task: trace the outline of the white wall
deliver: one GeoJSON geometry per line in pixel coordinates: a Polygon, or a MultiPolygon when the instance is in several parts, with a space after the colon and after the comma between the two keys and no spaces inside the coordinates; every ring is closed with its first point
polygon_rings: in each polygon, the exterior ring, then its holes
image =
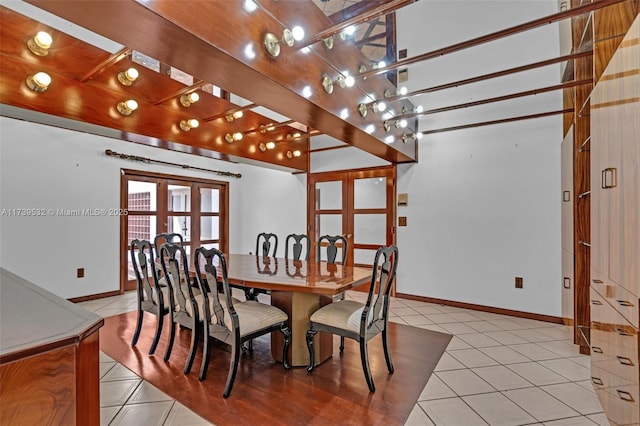
{"type": "Polygon", "coordinates": [[[558,196],[560,149],[554,140],[558,133],[553,119],[529,124],[528,128],[520,124],[444,133],[421,143],[421,164],[399,166],[398,193],[409,193],[408,207],[398,207],[398,216],[407,216],[408,227],[398,227],[397,241],[403,258],[398,272],[397,287],[398,292],[549,315],[561,316],[560,279],[560,217],[558,196]],[[514,276],[524,277],[524,289],[515,289],[514,276]]]}
{"type": "MultiPolygon", "coordinates": [[[[561,316],[560,188],[560,145],[562,138],[562,117],[556,116],[426,135],[420,142],[419,164],[399,166],[398,193],[409,193],[409,207],[398,207],[398,215],[408,217],[408,227],[398,227],[397,238],[402,257],[398,273],[398,292],[549,315],[561,316]],[[524,277],[524,289],[515,289],[515,276],[524,277]]],[[[406,48],[410,57],[474,38],[557,12],[557,1],[444,1],[422,0],[398,12],[398,49],[406,48]]],[[[409,68],[409,91],[451,82],[559,56],[558,29],[553,26],[546,26],[417,64],[409,68]]],[[[412,98],[412,102],[428,109],[457,104],[559,84],[559,66],[552,66],[412,98]]],[[[419,123],[421,131],[563,109],[561,92],[544,94],[424,116],[419,123]]]]}
{"type": "Polygon", "coordinates": [[[278,234],[278,244],[277,255],[284,257],[284,246],[286,235],[293,233],[306,233],[306,174],[293,174],[250,166],[243,166],[239,187],[234,195],[234,200],[231,204],[231,219],[235,224],[239,238],[230,237],[230,253],[255,253],[256,235],[262,232],[278,234]]]}
{"type": "MultiPolygon", "coordinates": [[[[0,117],[0,210],[21,208],[54,209],[107,209],[120,207],[120,172],[123,168],[230,181],[230,251],[247,252],[255,250],[255,235],[263,230],[284,235],[304,229],[306,218],[305,179],[288,173],[241,165],[172,152],[104,137],[0,117]],[[242,174],[242,178],[223,178],[207,172],[197,172],[169,166],[145,164],[104,156],[105,149],[167,161],[242,174]]],[[[6,211],[0,218],[0,265],[64,298],[78,297],[117,290],[119,286],[119,217],[66,217],[51,215],[43,217],[11,217],[6,211]],[[77,279],[75,270],[80,267],[85,268],[85,278],[77,279]]]]}

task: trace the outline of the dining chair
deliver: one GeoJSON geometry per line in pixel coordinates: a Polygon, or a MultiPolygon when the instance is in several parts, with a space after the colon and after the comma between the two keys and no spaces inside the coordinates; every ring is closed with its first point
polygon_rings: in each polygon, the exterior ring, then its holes
{"type": "Polygon", "coordinates": [[[292,256],[291,259],[296,260],[308,260],[311,244],[310,238],[305,234],[288,234],[285,240],[285,258],[290,259],[289,255],[290,247],[292,256]],[[305,242],[305,246],[303,246],[303,242],[305,242]],[[304,258],[302,255],[304,252],[304,258]],[[305,249],[303,252],[303,247],[305,249]]]}
{"type": "Polygon", "coordinates": [[[287,358],[291,337],[291,333],[288,324],[288,315],[277,307],[251,300],[240,302],[231,297],[231,291],[228,280],[226,259],[222,252],[214,248],[208,249],[202,247],[195,250],[195,263],[196,275],[202,290],[204,311],[203,328],[203,359],[199,379],[204,380],[206,376],[211,354],[211,345],[208,336],[231,346],[231,353],[229,370],[223,394],[224,399],[229,397],[236,375],[243,343],[277,330],[284,334],[283,365],[285,369],[289,369],[290,365],[287,358]]]}
{"type": "Polygon", "coordinates": [[[182,247],[184,244],[184,239],[182,234],[176,233],[158,233],[154,238],[154,246],[156,250],[156,257],[159,253],[160,247],[165,243],[169,242],[174,244],[179,243],[182,247]]]}
{"type": "MultiPolygon", "coordinates": [[[[346,264],[348,253],[348,241],[344,236],[338,235],[334,236],[324,235],[319,237],[317,244],[317,261],[325,260],[329,264],[337,264],[336,260],[338,256],[338,247],[341,251],[341,260],[339,264],[344,265],[346,264]],[[325,256],[322,255],[323,251],[323,247],[326,247],[325,256]]],[[[344,300],[345,296],[344,292],[334,296],[334,301],[344,300]]],[[[344,336],[341,336],[340,343],[340,351],[342,352],[344,348],[344,336]]]]}
{"type": "MultiPolygon", "coordinates": [[[[278,238],[276,234],[272,233],[265,233],[263,232],[258,234],[256,241],[256,261],[259,262],[258,257],[276,257],[278,242],[278,238]]],[[[258,294],[269,294],[268,291],[251,288],[244,288],[245,296],[247,300],[257,300],[258,294]]],[[[262,273],[260,269],[259,267],[258,272],[262,273]]]]}
{"type": "Polygon", "coordinates": [[[160,247],[165,243],[170,242],[168,243],[178,244],[182,246],[184,245],[184,240],[182,235],[178,233],[158,233],[154,238],[155,258],[157,261],[157,275],[159,278],[159,285],[166,285],[166,279],[163,274],[161,268],[159,259],[160,247]]]}
{"type": "Polygon", "coordinates": [[[136,285],[137,297],[137,315],[136,328],[131,342],[131,346],[136,346],[141,332],[144,314],[146,312],[157,316],[156,329],[152,343],[149,350],[149,355],[153,355],[159,342],[163,326],[165,315],[169,314],[169,307],[164,303],[168,296],[168,287],[159,287],[156,266],[154,261],[153,248],[150,241],[134,239],[131,243],[130,248],[131,259],[137,283],[136,285]]]}
{"type": "MultiPolygon", "coordinates": [[[[398,248],[394,245],[379,248],[375,255],[371,284],[366,302],[362,303],[351,300],[344,300],[326,305],[315,311],[310,318],[310,327],[306,335],[307,346],[309,350],[310,362],[307,369],[310,373],[314,367],[313,338],[317,332],[326,332],[355,340],[359,342],[362,366],[367,384],[371,393],[375,391],[375,385],[371,374],[368,357],[368,341],[381,333],[384,353],[388,370],[391,375],[394,370],[388,346],[388,318],[390,298],[390,293],[396,273],[399,255],[398,248]]],[[[342,347],[339,352],[344,352],[342,347]]]]}
{"type": "Polygon", "coordinates": [[[277,252],[278,238],[276,234],[270,233],[265,233],[263,232],[258,234],[256,241],[256,250],[255,254],[264,256],[275,257],[277,252]]]}
{"type": "Polygon", "coordinates": [[[318,237],[317,248],[317,261],[325,260],[328,263],[335,265],[339,248],[341,251],[341,259],[340,264],[345,265],[347,260],[348,246],[348,241],[344,236],[338,235],[334,236],[326,235],[318,237]],[[325,256],[322,255],[324,246],[326,247],[325,256]]]}
{"type": "Polygon", "coordinates": [[[189,373],[192,367],[198,340],[198,335],[202,319],[200,317],[198,309],[198,303],[202,303],[202,292],[191,284],[190,279],[189,263],[184,246],[167,242],[160,246],[159,257],[169,291],[169,311],[171,322],[169,342],[164,357],[165,362],[169,360],[175,338],[176,324],[191,330],[191,344],[184,370],[185,375],[189,373]]]}

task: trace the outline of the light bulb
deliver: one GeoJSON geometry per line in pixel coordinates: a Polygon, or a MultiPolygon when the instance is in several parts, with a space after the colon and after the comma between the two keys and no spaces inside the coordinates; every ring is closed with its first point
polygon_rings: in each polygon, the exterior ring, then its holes
{"type": "Polygon", "coordinates": [[[52,42],[52,38],[47,32],[41,31],[39,32],[38,32],[34,38],[35,43],[40,47],[44,49],[49,49],[51,46],[52,42]]]}
{"type": "Polygon", "coordinates": [[[180,128],[184,131],[186,132],[192,130],[190,129],[196,128],[200,125],[197,119],[189,119],[187,120],[182,120],[180,123],[180,128]]]}
{"type": "Polygon", "coordinates": [[[355,84],[355,80],[353,76],[347,76],[345,80],[345,84],[347,87],[351,87],[355,84]]]}
{"type": "Polygon", "coordinates": [[[180,97],[180,102],[183,106],[187,107],[194,103],[196,103],[199,99],[199,94],[195,92],[190,92],[192,93],[185,94],[180,97]]]}
{"type": "Polygon", "coordinates": [[[50,76],[46,73],[42,72],[39,72],[34,75],[27,77],[26,82],[28,87],[32,90],[36,92],[43,92],[47,90],[52,80],[50,76]]]}
{"type": "Polygon", "coordinates": [[[304,37],[305,33],[304,29],[300,26],[294,26],[292,29],[292,34],[295,41],[301,41],[304,37]]]}
{"type": "Polygon", "coordinates": [[[129,100],[123,101],[117,104],[117,109],[119,113],[125,116],[131,115],[138,107],[138,103],[135,100],[131,99],[129,100]]]}
{"type": "Polygon", "coordinates": [[[124,85],[126,86],[130,86],[139,76],[139,74],[138,70],[132,67],[133,68],[130,68],[125,71],[119,73],[117,77],[119,82],[124,85]]]}
{"type": "Polygon", "coordinates": [[[52,37],[46,32],[40,31],[31,39],[27,40],[27,46],[30,51],[34,54],[38,56],[44,56],[48,55],[48,50],[52,44],[52,37]]]}

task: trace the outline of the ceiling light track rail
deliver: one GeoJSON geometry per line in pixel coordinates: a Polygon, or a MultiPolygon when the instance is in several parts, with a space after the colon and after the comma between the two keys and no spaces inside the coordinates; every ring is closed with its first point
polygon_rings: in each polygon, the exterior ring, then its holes
{"type": "Polygon", "coordinates": [[[409,58],[401,60],[391,64],[359,74],[359,78],[366,78],[374,75],[401,68],[419,62],[459,51],[512,35],[542,26],[587,13],[623,2],[628,0],[599,0],[579,6],[518,25],[465,41],[409,58]]]}
{"type": "Polygon", "coordinates": [[[453,88],[474,83],[504,76],[534,69],[580,58],[591,56],[593,52],[591,49],[586,51],[575,53],[537,62],[504,70],[496,72],[456,81],[436,86],[429,87],[404,94],[396,95],[383,99],[390,102],[397,100],[408,98],[424,94],[453,88]]]}
{"type": "Polygon", "coordinates": [[[573,108],[553,111],[528,115],[513,117],[497,120],[482,122],[468,124],[424,131],[419,133],[426,135],[451,131],[478,127],[492,125],[501,124],[516,121],[540,118],[561,114],[570,113],[574,112],[573,108]]]}
{"type": "Polygon", "coordinates": [[[219,176],[232,177],[237,178],[241,178],[241,174],[224,171],[215,170],[203,168],[182,164],[153,159],[151,158],[138,156],[120,153],[107,149],[105,151],[105,155],[127,160],[139,162],[147,164],[157,164],[168,165],[178,167],[185,169],[208,172],[213,173],[219,176]]]}
{"type": "Polygon", "coordinates": [[[433,114],[482,105],[492,103],[524,97],[564,89],[591,84],[594,82],[590,79],[583,79],[566,82],[556,85],[544,87],[491,98],[487,98],[471,102],[442,107],[409,114],[393,117],[389,120],[401,119],[402,118],[406,119],[420,116],[433,114]]]}

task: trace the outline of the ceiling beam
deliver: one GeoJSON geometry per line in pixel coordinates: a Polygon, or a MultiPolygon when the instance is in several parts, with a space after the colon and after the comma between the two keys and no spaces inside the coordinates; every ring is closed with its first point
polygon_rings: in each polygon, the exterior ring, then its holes
{"type": "MultiPolygon", "coordinates": [[[[335,73],[320,56],[285,47],[279,57],[273,58],[262,48],[264,35],[268,32],[282,33],[282,24],[271,17],[276,13],[266,13],[260,8],[250,14],[243,9],[240,2],[215,1],[211,2],[190,2],[190,7],[183,7],[184,3],[167,0],[151,0],[142,2],[98,0],[80,2],[67,0],[27,0],[27,2],[137,51],[180,69],[199,79],[215,85],[285,116],[393,163],[412,162],[417,159],[416,145],[399,143],[387,144],[382,141],[385,135],[376,128],[372,135],[363,130],[370,124],[379,125],[380,116],[361,117],[356,111],[364,93],[381,93],[394,87],[384,78],[370,79],[354,88],[337,90],[331,95],[324,92],[321,83],[323,73],[335,73]],[[245,53],[246,45],[252,45],[254,58],[246,58],[245,53]],[[346,108],[352,111],[348,119],[340,119],[340,112],[346,108]],[[308,97],[303,96],[302,89],[306,86],[311,87],[313,94],[308,97]]],[[[300,1],[296,3],[296,12],[308,19],[311,32],[331,23],[313,3],[300,1]]],[[[343,55],[353,61],[363,55],[355,46],[341,45],[334,48],[333,54],[344,51],[343,55]]],[[[358,68],[354,62],[353,68],[356,73],[358,68]]]]}

